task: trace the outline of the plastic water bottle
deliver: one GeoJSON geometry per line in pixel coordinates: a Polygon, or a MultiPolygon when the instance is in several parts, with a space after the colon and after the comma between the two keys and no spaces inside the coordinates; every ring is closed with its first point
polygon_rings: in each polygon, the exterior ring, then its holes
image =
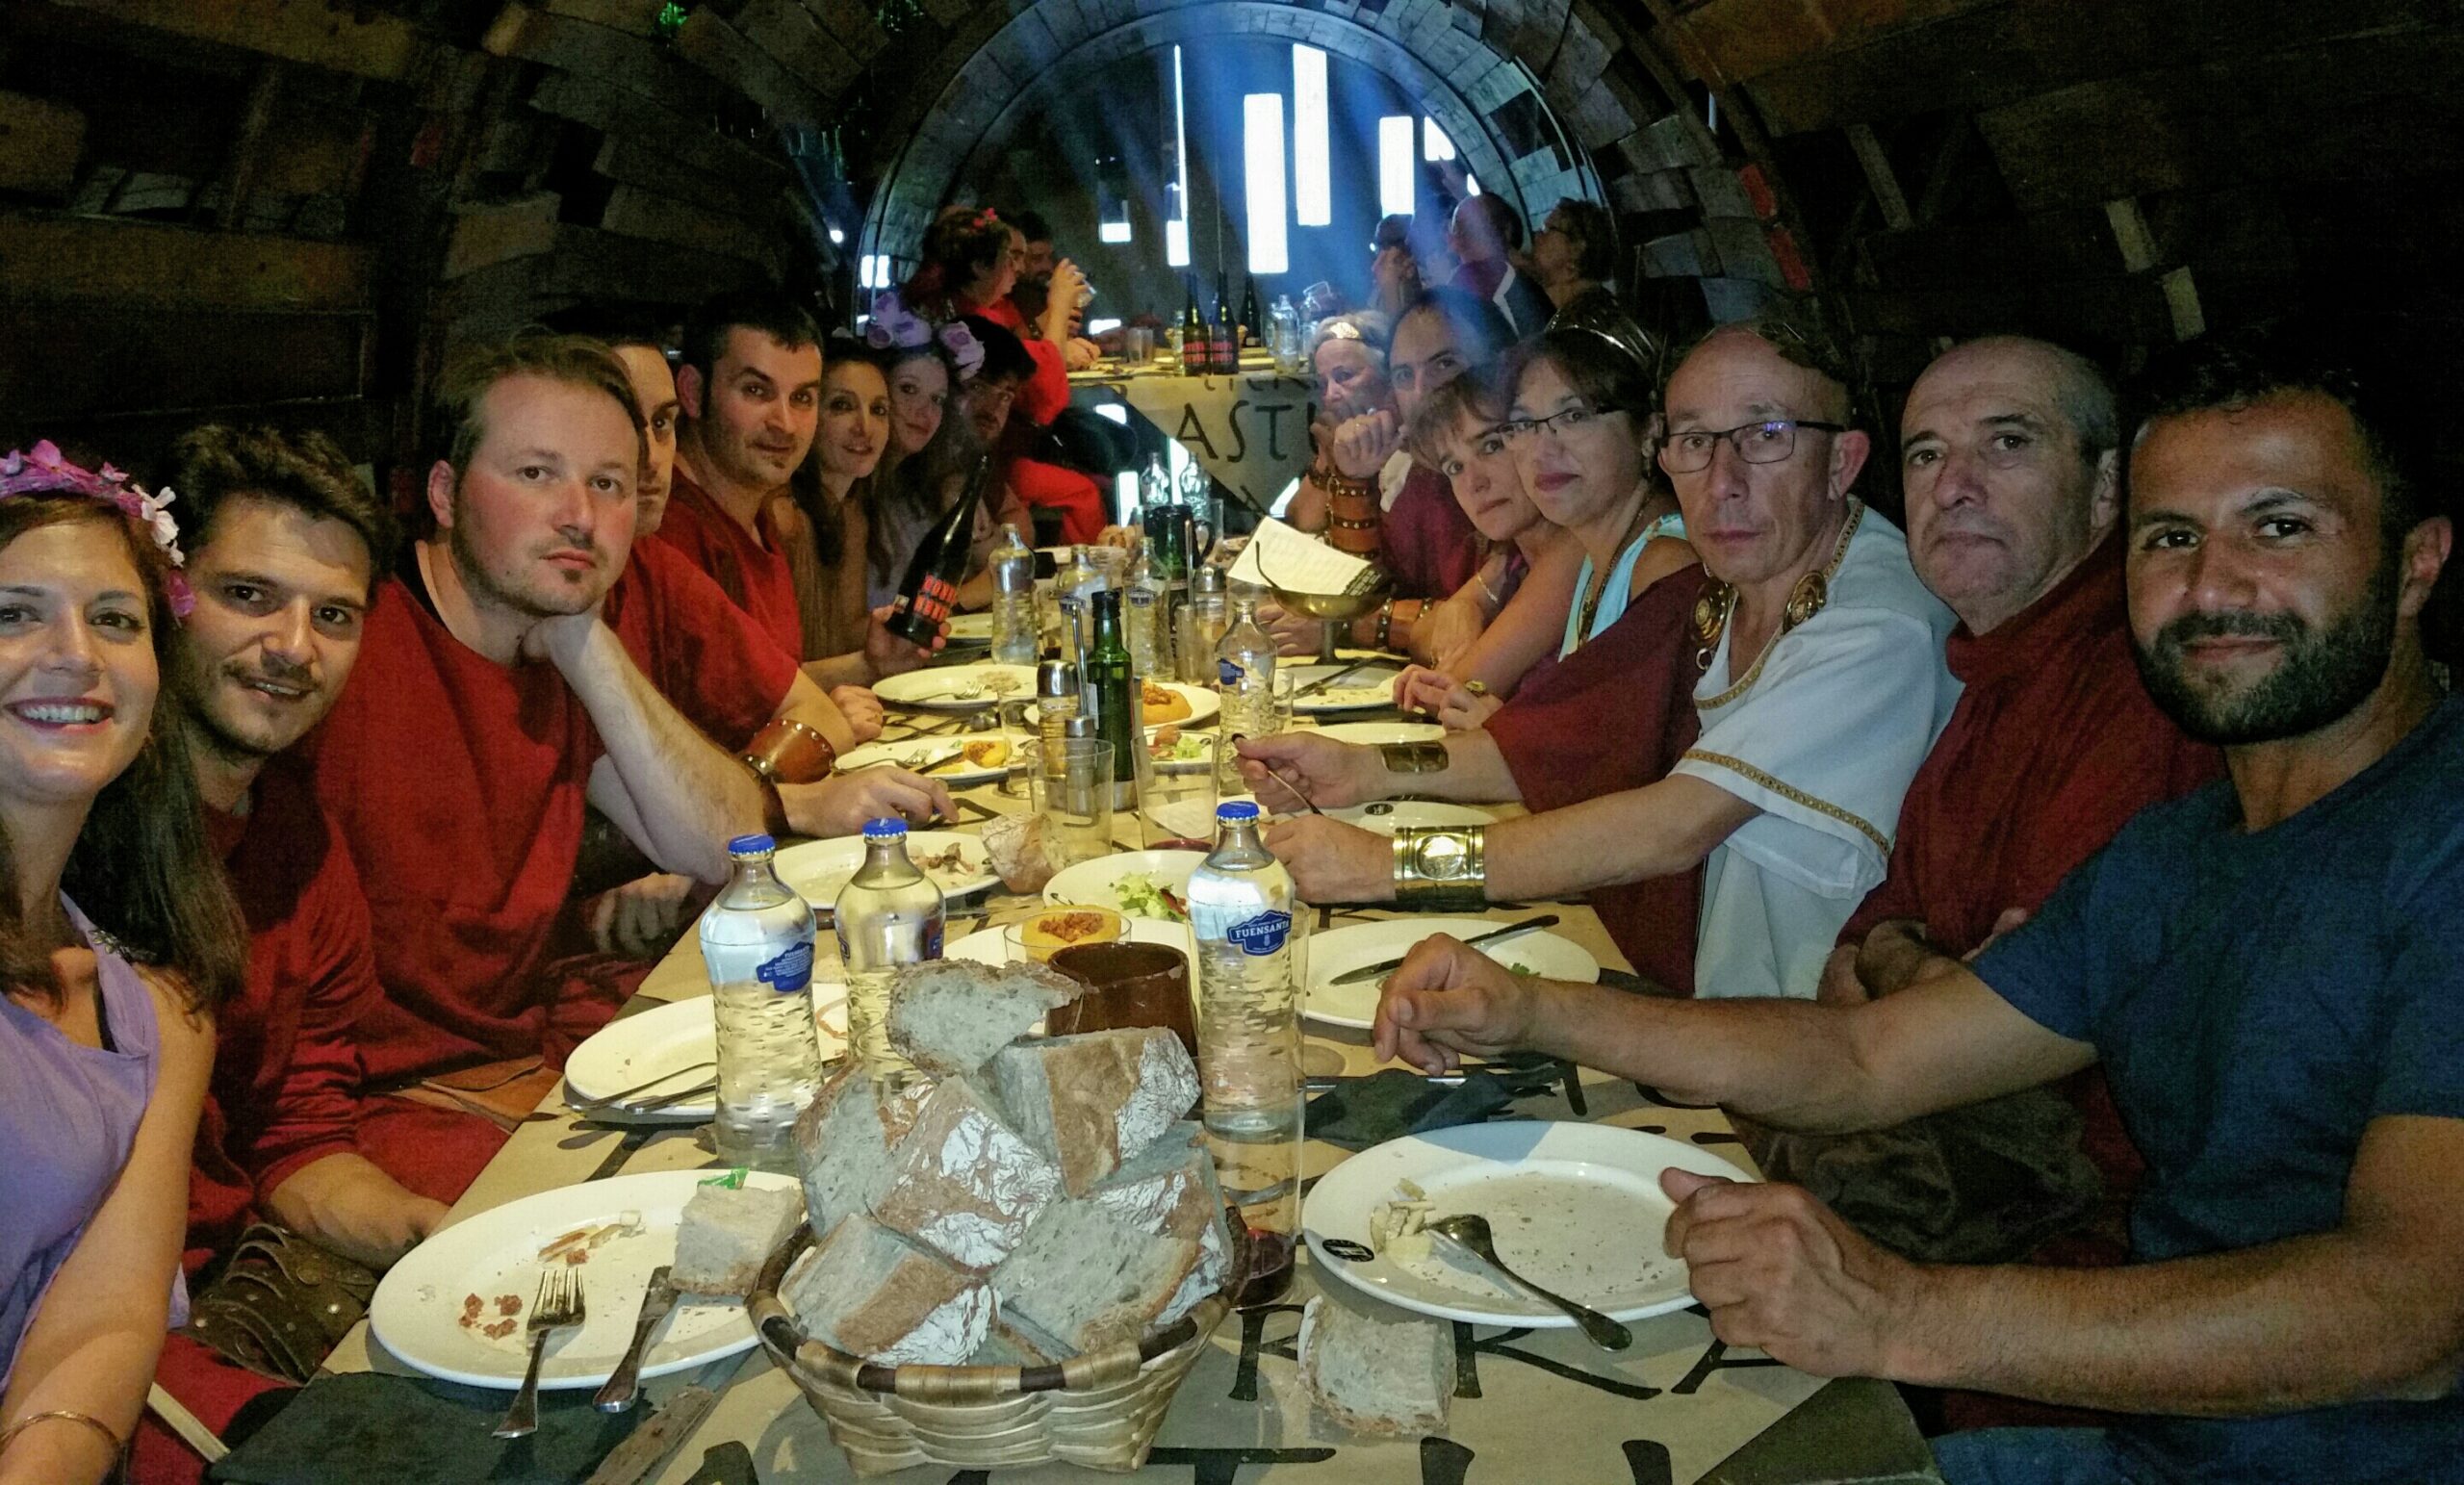
{"type": "Polygon", "coordinates": [[[1293,374],[1298,371],[1301,361],[1300,348],[1301,343],[1299,316],[1288,294],[1278,297],[1270,313],[1271,327],[1270,345],[1277,371],[1284,374],[1293,374]]]}
{"type": "Polygon", "coordinates": [[[784,885],[773,870],[774,840],[766,834],[752,834],[729,842],[734,877],[700,919],[699,937],[713,996],[718,1081],[713,1140],[722,1162],[771,1170],[793,1171],[792,1125],[819,1089],[822,1077],[811,986],[815,929],[813,914],[801,896],[784,885]]]}
{"type": "Polygon", "coordinates": [[[942,959],[946,908],[941,890],[908,858],[906,822],[892,817],[868,821],[862,832],[867,859],[837,895],[834,907],[834,933],[848,978],[849,1044],[851,1052],[877,1081],[899,1083],[917,1076],[917,1070],[890,1048],[886,1027],[890,977],[897,967],[942,959]]]}
{"type": "MultiPolygon", "coordinates": [[[[1218,682],[1223,737],[1270,737],[1278,730],[1272,692],[1277,645],[1257,623],[1255,599],[1235,599],[1235,619],[1218,645],[1218,682]]],[[[1246,786],[1239,781],[1234,755],[1228,746],[1219,751],[1221,772],[1218,786],[1229,792],[1242,792],[1246,786]]]]}
{"type": "Polygon", "coordinates": [[[1004,526],[1002,538],[988,559],[994,582],[992,659],[1000,664],[1034,665],[1040,649],[1034,588],[1034,556],[1014,525],[1004,526]]]}
{"type": "Polygon", "coordinates": [[[1260,842],[1256,804],[1236,800],[1219,806],[1216,846],[1189,881],[1188,907],[1198,958],[1197,1029],[1204,1129],[1226,1197],[1241,1208],[1254,1242],[1251,1280],[1240,1297],[1243,1304],[1262,1302],[1288,1288],[1298,1215],[1298,1182],[1303,1118],[1298,986],[1294,967],[1295,887],[1290,874],[1260,842]]]}
{"type": "Polygon", "coordinates": [[[1165,582],[1153,564],[1148,547],[1142,538],[1129,569],[1123,590],[1123,622],[1125,642],[1130,652],[1134,676],[1169,679],[1172,674],[1168,593],[1165,582]]]}
{"type": "Polygon", "coordinates": [[[1072,546],[1066,560],[1054,578],[1054,593],[1061,616],[1061,655],[1076,664],[1082,660],[1092,639],[1092,595],[1105,587],[1104,574],[1088,560],[1084,546],[1072,546]]]}

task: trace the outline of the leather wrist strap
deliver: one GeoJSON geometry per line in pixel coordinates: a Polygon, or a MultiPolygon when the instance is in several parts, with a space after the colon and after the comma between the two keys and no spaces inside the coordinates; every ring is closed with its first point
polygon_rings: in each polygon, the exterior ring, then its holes
{"type": "Polygon", "coordinates": [[[806,783],[828,777],[836,759],[834,747],[821,731],[799,721],[781,717],[765,725],[753,739],[740,758],[757,779],[784,783],[806,783]]]}

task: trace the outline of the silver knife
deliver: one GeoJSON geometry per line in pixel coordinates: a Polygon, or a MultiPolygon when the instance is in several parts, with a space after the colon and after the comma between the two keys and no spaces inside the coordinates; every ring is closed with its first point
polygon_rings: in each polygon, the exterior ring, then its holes
{"type": "Polygon", "coordinates": [[[639,1370],[653,1331],[665,1319],[679,1298],[670,1266],[662,1265],[652,1271],[645,1290],[629,1345],[612,1375],[594,1396],[594,1405],[603,1412],[620,1413],[630,1409],[638,1397],[639,1370]]]}
{"type": "MultiPolygon", "coordinates": [[[[1479,946],[1494,943],[1509,937],[1557,925],[1561,921],[1557,914],[1545,914],[1509,926],[1477,935],[1462,941],[1468,946],[1479,946]]],[[[1406,954],[1355,968],[1334,977],[1326,983],[1333,985],[1347,985],[1390,974],[1403,963],[1406,954]]]]}
{"type": "Polygon", "coordinates": [[[586,1478],[584,1485],[639,1485],[653,1475],[670,1453],[701,1426],[740,1365],[757,1346],[707,1365],[693,1383],[676,1393],[665,1405],[644,1421],[602,1461],[601,1465],[586,1478]]]}
{"type": "Polygon", "coordinates": [[[1296,699],[1314,695],[1332,686],[1336,682],[1381,662],[1382,656],[1356,661],[1293,692],[1296,699]]]}

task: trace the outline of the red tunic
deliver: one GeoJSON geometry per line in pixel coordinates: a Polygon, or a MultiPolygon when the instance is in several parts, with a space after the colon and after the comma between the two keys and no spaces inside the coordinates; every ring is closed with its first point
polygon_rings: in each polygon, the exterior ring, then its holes
{"type": "Polygon", "coordinates": [[[803,658],[803,631],[794,580],[785,552],[765,522],[761,536],[751,533],[689,477],[680,464],[673,474],[670,499],[654,539],[680,551],[712,579],[729,600],[747,614],[789,655],[803,658]]]}
{"type": "Polygon", "coordinates": [[[1443,474],[1415,461],[1392,507],[1385,512],[1382,523],[1383,563],[1394,577],[1397,597],[1445,600],[1469,581],[1479,567],[1485,547],[1443,474]]]}
{"type": "Polygon", "coordinates": [[[357,671],[323,728],[317,755],[318,793],[349,850],[369,906],[383,1000],[363,1017],[359,1038],[369,1078],[380,1087],[488,1062],[545,1055],[552,1063],[614,1011],[603,997],[542,979],[543,959],[580,848],[588,774],[604,750],[579,700],[549,663],[498,664],[456,641],[417,588],[417,568],[406,565],[405,576],[387,578],[369,616],[357,671]]]}
{"type": "MultiPolygon", "coordinates": [[[[1486,724],[1528,807],[1536,813],[1658,781],[1696,739],[1697,725],[1687,625],[1704,578],[1700,567],[1690,566],[1660,579],[1634,598],[1615,623],[1546,672],[1533,675],[1486,724]]],[[[1682,874],[1596,889],[1588,897],[1618,948],[1646,979],[1679,994],[1692,995],[1702,876],[1700,866],[1682,874]]]]}
{"type": "Polygon", "coordinates": [[[680,713],[725,750],[740,750],[776,715],[799,674],[797,658],[739,607],[683,552],[656,541],[638,542],[603,603],[602,614],[642,672],[680,713]]]}

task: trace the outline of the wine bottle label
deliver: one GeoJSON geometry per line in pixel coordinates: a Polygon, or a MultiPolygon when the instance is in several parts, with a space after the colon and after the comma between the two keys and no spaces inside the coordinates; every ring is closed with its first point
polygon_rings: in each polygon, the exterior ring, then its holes
{"type": "Polygon", "coordinates": [[[1226,934],[1227,940],[1247,957],[1258,957],[1275,953],[1285,946],[1291,924],[1291,914],[1282,911],[1269,910],[1232,926],[1226,934]]]}
{"type": "Polygon", "coordinates": [[[781,954],[762,963],[756,970],[756,980],[780,994],[806,991],[809,985],[814,955],[812,944],[808,941],[793,944],[781,954]]]}
{"type": "MultiPolygon", "coordinates": [[[[926,622],[937,623],[946,619],[952,610],[957,595],[957,589],[937,576],[928,576],[913,602],[913,611],[926,622]]],[[[902,596],[898,604],[903,607],[907,602],[902,596]]]]}

